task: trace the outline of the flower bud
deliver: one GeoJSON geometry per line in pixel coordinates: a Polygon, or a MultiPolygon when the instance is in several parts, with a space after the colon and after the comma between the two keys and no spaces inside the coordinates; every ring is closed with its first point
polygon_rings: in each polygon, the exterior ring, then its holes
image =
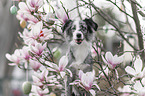
{"type": "Polygon", "coordinates": [[[52,52],[53,52],[53,54],[54,58],[58,59],[59,58],[61,54],[61,50],[59,49],[54,48],[52,52]]]}
{"type": "Polygon", "coordinates": [[[31,91],[32,86],[30,82],[29,81],[25,81],[22,86],[23,93],[25,94],[29,94],[31,91]]]}
{"type": "Polygon", "coordinates": [[[21,28],[25,28],[26,26],[26,21],[24,20],[19,22],[21,23],[20,24],[21,28]]]}
{"type": "Polygon", "coordinates": [[[11,6],[10,10],[11,14],[17,14],[17,8],[14,4],[13,6],[11,6]]]}

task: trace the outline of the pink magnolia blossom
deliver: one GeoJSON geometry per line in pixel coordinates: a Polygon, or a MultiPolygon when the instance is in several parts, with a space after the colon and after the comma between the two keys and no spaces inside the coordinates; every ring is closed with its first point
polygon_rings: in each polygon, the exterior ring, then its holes
{"type": "Polygon", "coordinates": [[[18,16],[16,16],[18,20],[23,21],[24,20],[29,22],[36,23],[38,22],[38,19],[32,15],[31,16],[31,12],[30,8],[25,4],[27,3],[22,2],[21,1],[18,5],[20,9],[18,10],[17,15],[18,16]]]}
{"type": "Polygon", "coordinates": [[[29,96],[50,96],[48,95],[49,91],[47,87],[46,87],[42,89],[40,87],[33,85],[32,88],[32,93],[29,94],[29,96]]]}
{"type": "Polygon", "coordinates": [[[36,60],[32,60],[30,59],[29,61],[30,65],[34,71],[36,71],[40,68],[41,64],[37,61],[36,60]]]}
{"type": "Polygon", "coordinates": [[[26,1],[27,5],[31,11],[35,11],[38,10],[41,6],[42,8],[43,2],[43,0],[28,0],[26,1]]]}
{"type": "Polygon", "coordinates": [[[35,41],[32,37],[32,33],[25,28],[22,33],[20,31],[19,34],[21,38],[23,38],[24,43],[28,45],[35,45],[35,41]]]}
{"type": "Polygon", "coordinates": [[[28,61],[29,60],[31,56],[29,54],[30,48],[25,46],[24,46],[21,51],[22,58],[23,58],[28,61]]]}
{"type": "Polygon", "coordinates": [[[45,62],[52,68],[48,68],[49,70],[59,72],[64,71],[66,66],[67,66],[68,62],[68,57],[66,56],[62,56],[59,61],[59,65],[49,62],[45,62]]]}
{"type": "Polygon", "coordinates": [[[57,18],[62,22],[65,23],[68,19],[68,17],[66,13],[62,7],[59,8],[61,9],[57,9],[55,10],[57,18]]]}
{"type": "Polygon", "coordinates": [[[68,57],[66,56],[62,56],[59,61],[59,65],[53,63],[48,61],[44,62],[49,66],[51,67],[46,68],[50,71],[54,71],[60,73],[61,76],[63,77],[67,74],[63,71],[65,71],[69,72],[71,77],[72,77],[72,72],[68,69],[66,67],[68,63],[68,57]]]}
{"type": "Polygon", "coordinates": [[[11,55],[7,53],[6,55],[5,55],[8,60],[12,62],[13,63],[9,63],[9,65],[14,66],[14,65],[18,65],[20,63],[21,57],[21,49],[16,49],[14,53],[14,54],[11,55]]]}
{"type": "Polygon", "coordinates": [[[97,82],[94,82],[95,78],[95,71],[93,70],[92,72],[88,72],[84,73],[81,69],[79,72],[79,79],[81,80],[76,80],[72,83],[69,84],[72,85],[79,84],[79,86],[83,88],[87,91],[88,91],[94,96],[95,96],[96,93],[95,92],[92,88],[94,87],[92,86],[95,86],[100,90],[99,86],[95,83],[97,82]]]}
{"type": "Polygon", "coordinates": [[[32,36],[30,37],[36,40],[42,41],[47,40],[53,37],[51,29],[48,30],[47,28],[43,28],[43,22],[41,21],[37,23],[32,27],[31,34],[32,36]]]}
{"type": "Polygon", "coordinates": [[[54,86],[59,84],[59,83],[55,77],[55,75],[48,76],[48,70],[44,69],[41,73],[35,73],[32,77],[34,85],[39,86],[41,88],[45,87],[43,86],[45,85],[50,86],[54,86]]]}
{"type": "Polygon", "coordinates": [[[144,69],[143,67],[143,63],[141,59],[139,58],[137,58],[134,63],[134,68],[130,67],[131,66],[127,66],[125,69],[126,72],[131,75],[135,77],[131,78],[133,79],[131,80],[138,79],[145,77],[145,67],[144,69]],[[141,69],[143,68],[143,70],[141,69]]]}
{"type": "Polygon", "coordinates": [[[42,54],[42,53],[46,47],[47,43],[42,44],[42,43],[35,42],[35,45],[34,46],[30,45],[30,51],[35,54],[39,56],[43,55],[42,54]]]}
{"type": "Polygon", "coordinates": [[[107,64],[110,69],[114,69],[117,65],[123,62],[123,55],[121,56],[114,55],[114,57],[111,52],[106,52],[105,57],[105,59],[102,55],[102,58],[105,64],[107,64]]]}

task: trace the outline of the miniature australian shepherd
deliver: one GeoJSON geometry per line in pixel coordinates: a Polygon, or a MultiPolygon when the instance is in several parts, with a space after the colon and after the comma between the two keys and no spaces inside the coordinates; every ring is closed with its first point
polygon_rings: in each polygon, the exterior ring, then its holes
{"type": "MultiPolygon", "coordinates": [[[[71,86],[68,84],[74,80],[72,79],[77,77],[74,76],[77,76],[79,70],[83,70],[85,72],[92,71],[93,60],[91,54],[92,41],[94,40],[95,36],[95,31],[97,30],[98,26],[91,18],[87,19],[87,18],[83,20],[67,20],[63,26],[62,25],[62,30],[64,34],[65,39],[69,47],[68,50],[69,50],[68,53],[69,61],[68,68],[72,71],[73,75],[73,78],[69,78],[71,77],[66,78],[65,87],[66,92],[66,96],[72,96],[68,94],[71,94],[72,90],[71,86]]],[[[75,92],[76,95],[74,96],[80,96],[79,93],[80,92],[75,92]]]]}

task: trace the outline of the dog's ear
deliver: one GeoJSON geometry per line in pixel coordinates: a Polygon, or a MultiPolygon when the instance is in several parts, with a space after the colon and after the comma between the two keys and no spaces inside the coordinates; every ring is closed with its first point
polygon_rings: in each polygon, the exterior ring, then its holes
{"type": "Polygon", "coordinates": [[[91,27],[96,31],[97,31],[98,25],[98,24],[94,22],[91,18],[87,19],[87,18],[82,21],[85,21],[87,25],[91,27]]]}
{"type": "Polygon", "coordinates": [[[63,33],[66,29],[70,28],[71,25],[73,21],[69,19],[67,20],[66,21],[63,25],[62,27],[62,31],[63,33]]]}

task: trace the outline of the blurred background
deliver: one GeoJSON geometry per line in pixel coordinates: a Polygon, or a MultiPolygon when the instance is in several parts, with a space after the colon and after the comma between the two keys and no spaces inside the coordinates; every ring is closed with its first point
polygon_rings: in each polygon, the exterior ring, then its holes
{"type": "MultiPolygon", "coordinates": [[[[18,36],[18,32],[23,30],[20,26],[19,22],[16,18],[16,15],[12,15],[9,10],[12,5],[13,5],[11,1],[12,0],[0,0],[0,96],[24,96],[22,93],[21,88],[22,82],[25,81],[25,72],[16,67],[8,66],[8,62],[5,57],[5,54],[8,53],[12,54],[16,48],[20,48],[17,46],[20,46],[20,39],[18,36]]],[[[114,28],[107,23],[103,18],[98,15],[97,15],[93,17],[96,23],[97,22],[99,25],[99,27],[97,35],[104,44],[104,46],[105,50],[110,51],[115,54],[119,51],[124,50],[124,51],[131,50],[129,51],[133,50],[124,42],[122,42],[122,39],[117,35],[119,34],[115,34],[114,28]],[[120,47],[121,44],[123,44],[124,45],[120,47]]],[[[135,39],[129,34],[135,32],[135,24],[131,22],[133,22],[133,20],[127,19],[129,17],[127,17],[122,13],[114,6],[112,6],[112,4],[107,2],[106,0],[96,0],[96,5],[104,10],[105,10],[106,13],[109,14],[118,25],[122,31],[130,33],[127,35],[129,39],[130,37],[130,42],[134,45],[136,44],[135,39]]],[[[129,57],[132,55],[130,54],[128,54],[125,56],[129,57]]],[[[124,7],[120,4],[119,8],[123,8],[124,7]]],[[[127,12],[131,13],[129,8],[128,8],[127,12]]],[[[128,61],[132,59],[132,58],[126,58],[129,59],[125,61],[128,61]]],[[[141,23],[145,23],[145,19],[144,21],[143,19],[141,23]]],[[[128,3],[126,3],[126,6],[128,6],[128,3]]],[[[140,0],[139,0],[137,1],[142,1],[140,0]]],[[[55,1],[57,0],[53,0],[55,1]]],[[[117,0],[119,1],[121,0],[117,0]]]]}
{"type": "Polygon", "coordinates": [[[17,70],[17,73],[14,69],[13,71],[14,67],[8,66],[8,62],[5,57],[5,54],[8,53],[13,53],[13,51],[18,47],[16,47],[18,43],[19,44],[18,40],[19,41],[17,37],[18,31],[19,31],[23,30],[20,28],[18,20],[17,21],[16,16],[11,14],[9,10],[12,5],[12,4],[11,0],[0,0],[0,96],[22,96],[21,89],[19,86],[21,86],[20,84],[23,79],[25,75],[23,74],[22,70],[17,70]]]}

